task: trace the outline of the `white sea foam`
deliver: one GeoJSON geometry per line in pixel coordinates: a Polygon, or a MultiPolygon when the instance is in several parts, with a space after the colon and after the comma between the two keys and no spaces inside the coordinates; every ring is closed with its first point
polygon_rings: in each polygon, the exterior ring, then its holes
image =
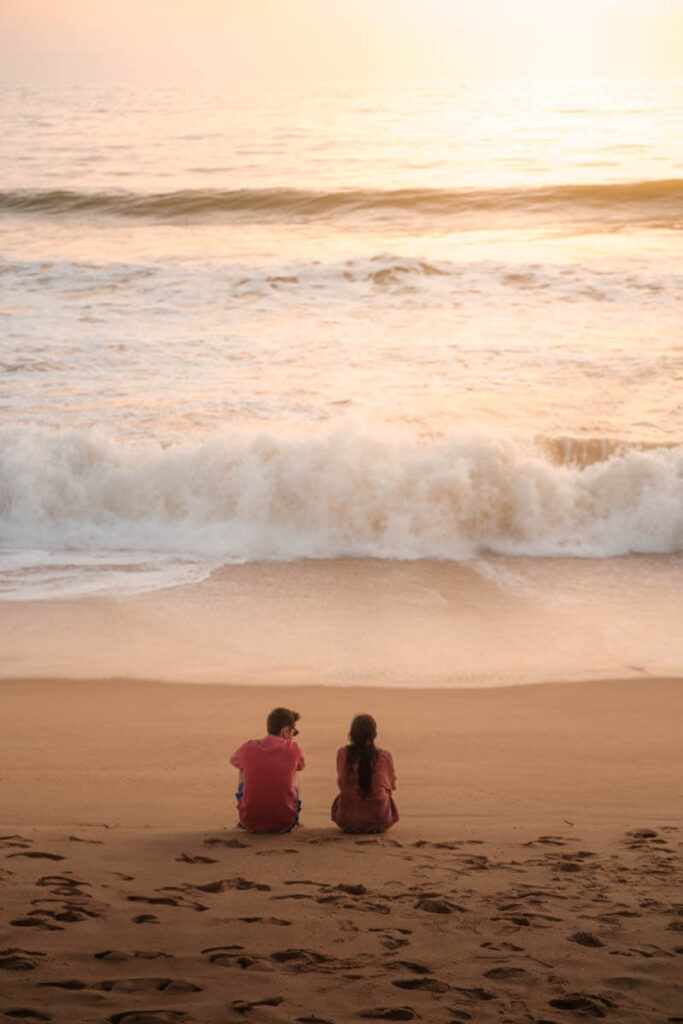
{"type": "Polygon", "coordinates": [[[62,566],[84,567],[89,552],[101,569],[107,560],[130,574],[133,563],[141,569],[138,583],[145,588],[169,582],[168,567],[176,558],[176,583],[209,566],[237,561],[366,556],[399,559],[421,558],[466,559],[484,551],[509,555],[605,557],[629,553],[672,553],[683,549],[683,448],[625,451],[589,465],[555,464],[544,455],[544,444],[502,435],[457,433],[429,439],[348,425],[330,433],[295,437],[233,432],[207,440],[164,447],[155,442],[125,446],[95,433],[31,432],[6,429],[0,433],[0,537],[6,572],[16,577],[46,560],[45,552],[69,554],[62,566]],[[137,553],[124,566],[115,552],[137,553]]]}

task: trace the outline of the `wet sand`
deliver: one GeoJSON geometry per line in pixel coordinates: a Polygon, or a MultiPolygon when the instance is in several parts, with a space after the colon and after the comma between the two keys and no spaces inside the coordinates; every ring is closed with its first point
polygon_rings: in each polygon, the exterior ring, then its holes
{"type": "MultiPolygon", "coordinates": [[[[600,559],[529,559],[492,556],[461,563],[426,559],[403,561],[361,558],[250,563],[223,567],[201,582],[137,593],[28,600],[2,601],[4,634],[0,652],[0,678],[124,679],[259,686],[349,686],[427,689],[481,687],[603,679],[678,676],[683,662],[683,635],[680,625],[683,560],[677,556],[600,559]]],[[[120,572],[134,590],[139,583],[134,572],[120,572]]]]}
{"type": "Polygon", "coordinates": [[[134,1024],[231,1021],[332,1022],[379,1020],[553,1022],[594,1019],[673,1022],[683,1017],[681,867],[681,686],[679,680],[645,679],[460,691],[167,685],[129,681],[7,681],[0,684],[0,713],[3,723],[0,807],[0,1013],[11,1019],[134,1024]],[[263,734],[265,712],[280,702],[299,709],[307,767],[302,777],[302,827],[280,837],[253,837],[236,829],[230,752],[247,736],[263,734]],[[334,757],[354,712],[373,712],[397,764],[400,823],[382,837],[343,836],[328,819],[334,791],[334,757]]]}

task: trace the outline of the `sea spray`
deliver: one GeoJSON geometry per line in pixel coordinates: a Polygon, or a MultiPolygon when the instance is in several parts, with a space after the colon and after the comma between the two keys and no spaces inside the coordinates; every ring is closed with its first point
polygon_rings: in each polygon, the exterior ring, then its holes
{"type": "Polygon", "coordinates": [[[630,553],[672,553],[683,549],[683,448],[607,448],[607,458],[595,461],[595,450],[588,444],[586,464],[577,461],[575,444],[569,462],[558,461],[559,442],[504,434],[460,431],[427,438],[385,428],[370,429],[347,424],[344,428],[300,435],[227,431],[208,439],[163,445],[155,441],[125,444],[93,431],[70,432],[4,429],[0,434],[0,544],[6,553],[29,549],[56,551],[147,551],[232,561],[368,556],[395,559],[423,558],[464,559],[485,552],[510,555],[604,557],[630,553]]]}

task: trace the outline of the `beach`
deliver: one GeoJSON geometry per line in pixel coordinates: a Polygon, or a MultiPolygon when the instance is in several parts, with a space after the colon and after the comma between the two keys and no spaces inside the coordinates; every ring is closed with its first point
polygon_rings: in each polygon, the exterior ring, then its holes
{"type": "MultiPolygon", "coordinates": [[[[0,93],[5,132],[0,179],[0,1019],[67,1024],[222,1024],[230,1021],[335,1024],[361,1020],[543,1024],[604,1019],[619,1024],[683,1022],[681,873],[683,492],[681,200],[683,79],[497,77],[460,80],[461,64],[448,58],[449,74],[376,79],[369,5],[358,25],[373,73],[368,80],[275,83],[266,71],[241,80],[242,44],[220,63],[237,78],[182,81],[12,81],[0,93]],[[264,735],[267,712],[281,704],[300,711],[302,824],[286,836],[253,836],[237,828],[231,753],[247,739],[264,735]],[[345,836],[330,821],[337,751],[360,712],[372,713],[397,767],[399,822],[385,835],[345,836]]],[[[253,6],[254,23],[292,66],[308,67],[313,37],[279,5],[253,6]],[[298,62],[279,38],[281,29],[307,42],[298,62]]],[[[59,6],[53,31],[41,11],[41,39],[76,27],[59,6]]],[[[432,6],[430,54],[449,4],[432,6]]],[[[179,25],[179,3],[164,6],[163,23],[179,25]]],[[[99,11],[92,30],[112,42],[99,11]]],[[[182,32],[182,66],[193,34],[182,32]]],[[[394,4],[384,25],[394,40],[394,4]]]]}
{"type": "Polygon", "coordinates": [[[680,680],[649,678],[461,690],[187,685],[128,680],[2,680],[0,707],[5,736],[0,757],[2,925],[0,934],[1,1010],[8,1019],[84,1022],[354,1021],[359,1019],[538,1022],[604,1018],[619,1021],[675,1021],[681,1016],[681,694],[680,680]],[[237,828],[229,754],[246,738],[265,733],[265,714],[278,703],[298,709],[307,767],[300,777],[303,807],[300,827],[283,836],[252,836],[237,828]],[[334,760],[353,713],[372,712],[379,724],[378,743],[392,750],[397,768],[400,823],[382,836],[344,836],[328,819],[335,791],[334,760]]]}

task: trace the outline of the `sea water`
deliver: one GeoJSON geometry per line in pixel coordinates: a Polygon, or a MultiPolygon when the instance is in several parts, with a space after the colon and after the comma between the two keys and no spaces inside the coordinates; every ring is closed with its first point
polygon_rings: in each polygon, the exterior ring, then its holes
{"type": "MultiPolygon", "coordinates": [[[[425,634],[433,596],[453,579],[429,680],[518,679],[636,670],[679,671],[683,530],[683,262],[683,81],[533,81],[515,80],[308,91],[293,87],[272,93],[211,88],[8,88],[0,96],[4,140],[0,158],[0,588],[8,624],[18,602],[72,602],[88,596],[111,602],[152,601],[158,625],[184,600],[196,607],[198,584],[210,585],[214,608],[243,607],[254,585],[264,602],[314,563],[347,566],[343,607],[330,606],[328,627],[374,592],[376,574],[413,598],[393,615],[383,639],[414,624],[415,640],[425,634]],[[514,636],[530,635],[527,647],[490,661],[491,639],[503,617],[498,601],[514,612],[514,636]],[[557,665],[527,658],[543,615],[562,606],[548,639],[558,650],[557,665]],[[476,643],[457,654],[442,638],[467,623],[476,643]],[[271,566],[266,576],[229,574],[248,566],[271,566]],[[585,637],[569,651],[559,640],[563,630],[585,637]],[[432,567],[416,586],[422,560],[432,567]]],[[[334,681],[390,677],[411,662],[407,650],[389,673],[367,657],[367,615],[337,648],[322,648],[315,668],[334,681]]],[[[186,677],[219,678],[226,651],[201,665],[178,654],[186,677]]],[[[299,666],[305,642],[288,647],[298,628],[291,622],[270,654],[299,666]]],[[[122,666],[107,659],[95,669],[169,675],[143,659],[122,666]]],[[[3,673],[31,670],[20,642],[0,665],[3,673]]],[[[315,603],[339,569],[327,579],[309,575],[315,603]]],[[[267,638],[277,611],[272,608],[255,633],[267,638]]]]}

